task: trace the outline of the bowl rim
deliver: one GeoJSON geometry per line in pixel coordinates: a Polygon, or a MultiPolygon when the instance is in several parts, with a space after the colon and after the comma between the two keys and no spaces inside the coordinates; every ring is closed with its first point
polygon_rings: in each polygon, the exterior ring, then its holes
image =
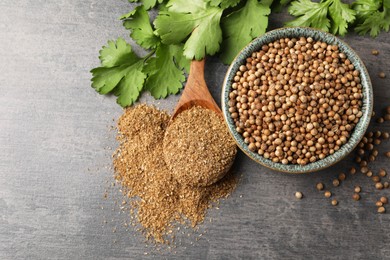
{"type": "Polygon", "coordinates": [[[365,65],[356,52],[346,43],[334,35],[319,29],[304,27],[285,27],[269,31],[253,40],[242,49],[236,56],[229,67],[225,75],[223,82],[221,96],[221,104],[224,120],[228,128],[231,135],[240,149],[249,157],[256,162],[273,170],[289,173],[306,173],[318,171],[329,167],[335,164],[351,153],[358,144],[365,133],[369,125],[373,109],[373,94],[372,85],[369,74],[365,65]],[[276,163],[254,152],[250,151],[242,136],[236,131],[233,119],[230,116],[228,104],[232,78],[237,70],[237,66],[242,65],[249,54],[260,49],[262,45],[284,37],[292,38],[296,38],[302,36],[316,38],[329,44],[336,44],[352,63],[360,72],[363,96],[362,101],[363,101],[362,108],[363,115],[359,120],[347,142],[340,147],[340,149],[324,158],[305,165],[276,163]]]}

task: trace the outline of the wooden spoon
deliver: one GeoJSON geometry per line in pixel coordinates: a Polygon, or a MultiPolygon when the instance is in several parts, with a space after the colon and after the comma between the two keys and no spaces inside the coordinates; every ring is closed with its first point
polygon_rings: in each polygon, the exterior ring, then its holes
{"type": "Polygon", "coordinates": [[[194,106],[200,106],[207,109],[214,111],[218,114],[222,116],[222,112],[211,95],[204,79],[204,73],[205,59],[199,61],[195,60],[192,61],[190,67],[190,73],[188,77],[187,82],[181,97],[178,102],[171,118],[172,121],[178,114],[194,106]]]}

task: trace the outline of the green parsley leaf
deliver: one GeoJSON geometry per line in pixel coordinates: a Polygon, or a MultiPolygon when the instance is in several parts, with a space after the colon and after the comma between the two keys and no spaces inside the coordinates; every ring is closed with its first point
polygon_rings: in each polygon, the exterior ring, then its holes
{"type": "Polygon", "coordinates": [[[371,15],[375,12],[378,11],[382,4],[382,1],[374,0],[358,0],[353,2],[352,7],[356,12],[356,16],[358,21],[363,22],[367,17],[371,15]]]}
{"type": "Polygon", "coordinates": [[[146,49],[155,48],[160,41],[158,37],[154,33],[154,31],[150,23],[149,19],[149,15],[143,5],[137,7],[131,12],[121,17],[121,19],[125,19],[123,24],[126,29],[131,30],[131,34],[130,35],[136,43],[146,49]]]}
{"type": "Polygon", "coordinates": [[[291,5],[288,9],[291,15],[298,16],[295,20],[286,23],[286,25],[291,26],[305,26],[317,28],[326,31],[330,29],[332,33],[343,35],[347,32],[348,24],[353,22],[355,19],[355,11],[350,8],[349,5],[343,3],[339,0],[322,0],[318,3],[307,0],[298,0],[291,3],[291,5]]]}
{"type": "Polygon", "coordinates": [[[237,4],[241,2],[241,0],[209,0],[210,4],[210,5],[215,7],[219,6],[223,9],[236,6],[237,4]]]}
{"type": "Polygon", "coordinates": [[[240,50],[248,44],[251,40],[265,32],[268,25],[268,16],[271,10],[268,6],[256,0],[248,0],[245,6],[222,19],[222,26],[223,32],[226,37],[222,43],[222,47],[221,60],[226,64],[230,64],[240,50]]]}
{"type": "Polygon", "coordinates": [[[338,0],[331,0],[332,3],[330,4],[329,11],[330,17],[332,18],[331,31],[333,34],[337,34],[344,35],[347,33],[348,24],[353,22],[355,20],[355,16],[356,12],[349,7],[349,5],[345,4],[338,0]]]}
{"type": "Polygon", "coordinates": [[[126,43],[124,39],[118,38],[116,42],[112,41],[108,41],[108,46],[104,46],[100,52],[100,58],[102,65],[102,67],[95,68],[91,70],[92,76],[92,87],[101,94],[106,94],[114,91],[118,96],[117,102],[123,107],[133,104],[138,97],[144,83],[146,76],[146,74],[142,72],[143,60],[133,53],[130,45],[126,43]]]}
{"type": "Polygon", "coordinates": [[[112,41],[108,41],[108,45],[103,47],[99,52],[100,55],[99,58],[103,67],[109,68],[124,64],[125,63],[129,61],[136,61],[138,57],[136,56],[134,52],[132,52],[131,46],[127,44],[123,38],[118,38],[117,42],[112,41]]]}
{"type": "Polygon", "coordinates": [[[204,58],[206,54],[213,55],[219,50],[222,39],[222,32],[219,24],[223,10],[218,7],[213,7],[203,0],[192,0],[190,3],[186,0],[170,0],[167,5],[168,9],[164,11],[160,11],[154,23],[157,34],[161,37],[163,44],[178,44],[185,40],[184,51],[184,56],[188,59],[200,59],[204,58]]]}
{"type": "Polygon", "coordinates": [[[312,2],[309,0],[298,0],[291,3],[291,5],[288,10],[290,14],[294,16],[298,16],[299,17],[285,24],[288,26],[305,26],[317,28],[322,30],[327,31],[330,26],[330,21],[327,17],[328,7],[328,2],[323,3],[323,2],[318,3],[312,2]]]}
{"type": "Polygon", "coordinates": [[[354,6],[355,10],[357,10],[358,14],[358,19],[360,23],[356,26],[355,30],[362,35],[368,33],[373,37],[375,37],[379,34],[381,30],[388,32],[390,28],[390,0],[384,0],[381,5],[376,4],[371,1],[357,1],[354,6]],[[380,11],[381,7],[384,10],[380,11]]]}
{"type": "Polygon", "coordinates": [[[183,86],[183,82],[185,81],[185,76],[183,70],[185,68],[189,70],[189,61],[183,57],[183,47],[176,45],[170,45],[160,44],[157,48],[156,52],[156,56],[150,59],[145,67],[145,71],[148,75],[145,85],[145,89],[149,90],[153,97],[157,98],[164,98],[170,94],[177,94],[183,86]]]}
{"type": "Polygon", "coordinates": [[[138,2],[142,2],[142,3],[146,10],[148,10],[156,6],[158,2],[160,4],[164,2],[164,0],[129,0],[130,3],[138,2]]]}

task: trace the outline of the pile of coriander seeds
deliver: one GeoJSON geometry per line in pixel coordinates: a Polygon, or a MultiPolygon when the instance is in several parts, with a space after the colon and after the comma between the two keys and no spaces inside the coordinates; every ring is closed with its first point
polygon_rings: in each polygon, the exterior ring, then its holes
{"type": "Polygon", "coordinates": [[[239,69],[234,77],[229,95],[229,112],[235,124],[237,132],[241,134],[245,142],[250,150],[276,163],[305,165],[324,158],[340,149],[348,140],[355,126],[362,115],[362,87],[358,71],[344,53],[339,51],[338,46],[315,40],[311,38],[283,38],[262,46],[260,50],[253,53],[239,69]]]}

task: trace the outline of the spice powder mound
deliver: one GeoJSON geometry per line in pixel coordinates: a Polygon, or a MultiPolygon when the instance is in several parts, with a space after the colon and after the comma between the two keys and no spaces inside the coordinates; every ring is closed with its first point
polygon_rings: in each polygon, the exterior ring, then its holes
{"type": "Polygon", "coordinates": [[[167,164],[175,178],[183,184],[193,186],[207,186],[214,183],[223,177],[233,164],[237,149],[234,141],[230,135],[222,117],[211,110],[196,106],[180,113],[170,124],[166,132],[164,140],[164,157],[167,164]]]}
{"type": "Polygon", "coordinates": [[[215,184],[205,187],[192,187],[183,185],[175,179],[165,163],[163,155],[163,141],[166,129],[170,118],[168,114],[153,107],[142,104],[135,107],[126,109],[118,122],[118,140],[120,144],[114,155],[114,161],[115,177],[122,185],[132,203],[130,212],[138,221],[147,238],[153,238],[156,242],[163,243],[170,242],[173,232],[173,225],[177,222],[185,224],[189,224],[193,227],[204,220],[207,208],[211,207],[213,202],[228,196],[236,188],[237,178],[233,175],[229,174],[215,184]]]}

